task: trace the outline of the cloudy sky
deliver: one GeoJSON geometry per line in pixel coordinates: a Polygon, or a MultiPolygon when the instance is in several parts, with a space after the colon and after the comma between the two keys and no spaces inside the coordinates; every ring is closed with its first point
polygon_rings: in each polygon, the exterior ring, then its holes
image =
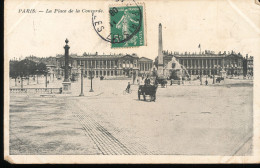
{"type": "Polygon", "coordinates": [[[81,56],[83,52],[92,53],[97,52],[101,54],[118,53],[137,53],[140,57],[144,56],[153,59],[158,55],[158,24],[162,22],[163,30],[163,50],[185,52],[199,52],[198,46],[200,43],[202,50],[225,51],[234,51],[255,56],[259,56],[260,36],[260,6],[255,5],[254,0],[192,0],[166,0],[158,2],[150,0],[143,1],[135,0],[141,2],[145,5],[145,14],[146,36],[147,45],[142,47],[119,49],[111,49],[111,44],[103,40],[97,35],[92,26],[91,13],[26,13],[19,13],[19,9],[33,9],[45,11],[48,9],[52,10],[59,9],[67,10],[84,9],[101,9],[105,12],[97,16],[104,22],[106,32],[109,32],[108,20],[109,16],[107,10],[109,5],[119,3],[115,1],[96,1],[92,0],[78,1],[73,2],[64,0],[50,1],[31,1],[23,2],[12,0],[6,2],[5,11],[5,54],[9,59],[23,57],[30,55],[41,57],[53,56],[64,53],[64,39],[69,38],[70,53],[76,53],[81,56]]]}

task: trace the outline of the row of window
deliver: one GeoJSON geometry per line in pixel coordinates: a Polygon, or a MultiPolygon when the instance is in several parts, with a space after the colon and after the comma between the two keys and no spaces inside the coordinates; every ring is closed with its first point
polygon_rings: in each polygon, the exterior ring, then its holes
{"type": "MultiPolygon", "coordinates": [[[[110,68],[137,68],[137,62],[135,61],[124,61],[120,62],[116,61],[107,61],[109,62],[103,61],[93,61],[95,60],[89,61],[83,61],[77,60],[76,64],[72,64],[72,62],[69,63],[70,66],[76,67],[80,67],[80,66],[83,62],[84,67],[87,68],[105,68],[103,69],[110,68]]],[[[140,70],[145,71],[143,70],[147,71],[151,69],[152,68],[152,64],[148,63],[140,63],[139,66],[140,70]]],[[[63,61],[59,63],[60,67],[61,67],[65,65],[65,62],[63,61]]]]}
{"type": "Polygon", "coordinates": [[[180,64],[186,67],[200,67],[202,65],[203,67],[207,67],[222,66],[224,62],[224,66],[228,67],[229,66],[242,66],[242,63],[237,61],[230,61],[230,60],[222,62],[224,61],[222,60],[192,60],[194,61],[188,60],[180,60],[180,64]]]}
{"type": "Polygon", "coordinates": [[[91,71],[93,72],[89,71],[85,71],[85,73],[87,76],[91,76],[91,74],[92,72],[93,74],[92,75],[95,76],[117,76],[126,75],[127,73],[121,70],[119,71],[91,71]]]}
{"type": "MultiPolygon", "coordinates": [[[[217,70],[201,70],[203,71],[197,70],[188,70],[188,73],[191,75],[201,75],[199,74],[204,75],[211,75],[216,74],[216,75],[220,73],[220,72],[219,70],[215,71],[217,70]]],[[[242,73],[242,70],[229,70],[227,69],[226,71],[228,75],[233,74],[242,73]]]]}
{"type": "Polygon", "coordinates": [[[124,61],[120,62],[116,61],[94,61],[96,60],[88,61],[83,61],[77,60],[77,65],[75,66],[79,67],[82,62],[85,66],[85,68],[91,68],[89,67],[96,68],[117,68],[115,67],[126,68],[124,67],[130,68],[137,67],[136,61],[124,61]],[[136,63],[133,63],[134,62],[136,63]]]}

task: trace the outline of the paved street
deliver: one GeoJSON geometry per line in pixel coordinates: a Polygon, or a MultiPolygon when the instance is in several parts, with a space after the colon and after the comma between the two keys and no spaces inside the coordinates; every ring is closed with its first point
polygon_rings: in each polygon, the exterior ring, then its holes
{"type": "Polygon", "coordinates": [[[10,154],[57,154],[118,155],[135,155],[139,154],[156,155],[166,155],[170,154],[183,155],[250,155],[252,151],[253,121],[253,84],[252,80],[231,79],[225,79],[225,83],[210,86],[200,85],[195,86],[188,83],[181,86],[177,85],[164,88],[158,88],[156,102],[145,101],[139,101],[137,94],[138,85],[131,85],[132,94],[123,95],[123,91],[127,85],[128,80],[105,80],[101,81],[97,79],[93,80],[94,92],[88,92],[90,88],[90,81],[85,78],[84,85],[84,97],[79,97],[80,91],[80,82],[72,83],[72,95],[58,95],[44,98],[39,95],[11,94],[10,99],[10,154]]]}

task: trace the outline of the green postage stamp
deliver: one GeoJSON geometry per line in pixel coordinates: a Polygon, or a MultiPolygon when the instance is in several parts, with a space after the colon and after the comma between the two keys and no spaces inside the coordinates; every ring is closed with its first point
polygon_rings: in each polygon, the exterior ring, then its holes
{"type": "Polygon", "coordinates": [[[145,44],[145,39],[144,32],[145,34],[144,23],[144,6],[139,5],[137,6],[131,6],[111,7],[109,8],[110,22],[111,43],[111,48],[125,47],[129,47],[144,46],[145,44]]]}

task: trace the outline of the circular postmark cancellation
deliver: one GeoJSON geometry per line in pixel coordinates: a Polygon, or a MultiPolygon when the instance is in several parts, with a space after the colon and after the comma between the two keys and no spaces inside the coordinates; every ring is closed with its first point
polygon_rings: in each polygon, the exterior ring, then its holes
{"type": "Polygon", "coordinates": [[[116,5],[110,6],[107,14],[109,15],[109,24],[110,30],[108,34],[108,30],[105,31],[105,29],[109,29],[105,25],[104,21],[102,21],[102,17],[96,13],[92,12],[92,22],[94,29],[100,38],[101,38],[106,41],[111,43],[111,47],[113,48],[120,47],[126,47],[143,46],[144,44],[144,25],[143,12],[144,10],[142,5],[139,5],[133,0],[134,4],[128,4],[116,5]]]}

